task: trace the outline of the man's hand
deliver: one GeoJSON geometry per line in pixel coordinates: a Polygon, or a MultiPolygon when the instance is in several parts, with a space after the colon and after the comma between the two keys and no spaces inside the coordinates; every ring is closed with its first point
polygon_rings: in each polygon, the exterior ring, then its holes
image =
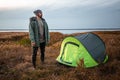
{"type": "Polygon", "coordinates": [[[31,45],[34,46],[36,45],[35,42],[31,42],[31,45]]]}

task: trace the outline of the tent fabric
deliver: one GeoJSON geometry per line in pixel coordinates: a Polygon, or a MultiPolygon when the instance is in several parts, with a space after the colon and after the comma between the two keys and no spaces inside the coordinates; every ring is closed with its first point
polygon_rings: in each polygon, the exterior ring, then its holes
{"type": "Polygon", "coordinates": [[[77,38],[83,45],[84,43],[84,46],[88,51],[93,58],[98,62],[103,62],[105,58],[105,54],[107,54],[105,52],[106,50],[104,42],[103,43],[102,39],[99,39],[101,38],[97,36],[97,35],[89,33],[85,34],[84,34],[80,36],[76,36],[75,38],[77,38]],[[97,55],[96,53],[97,51],[97,55]]]}
{"type": "Polygon", "coordinates": [[[103,42],[101,38],[96,35],[92,33],[88,33],[86,34],[82,34],[78,36],[72,37],[66,37],[63,41],[61,45],[60,55],[58,56],[56,60],[60,63],[70,66],[77,67],[79,63],[80,65],[82,59],[84,61],[83,65],[84,63],[84,67],[93,67],[99,65],[101,63],[105,63],[107,61],[108,57],[106,54],[106,53],[105,49],[106,50],[104,42],[103,42]]]}

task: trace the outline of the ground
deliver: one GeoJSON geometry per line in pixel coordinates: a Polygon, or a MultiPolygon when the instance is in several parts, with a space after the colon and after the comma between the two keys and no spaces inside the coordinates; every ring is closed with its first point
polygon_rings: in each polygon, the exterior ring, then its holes
{"type": "Polygon", "coordinates": [[[109,57],[109,59],[106,64],[102,64],[96,67],[86,69],[79,66],[80,67],[75,68],[62,65],[57,62],[56,59],[59,54],[60,50],[61,43],[63,39],[67,36],[73,36],[78,35],[83,33],[68,34],[64,34],[57,32],[52,32],[50,33],[51,39],[49,44],[46,48],[46,53],[45,62],[43,65],[40,61],[40,55],[38,51],[37,60],[37,66],[36,70],[33,70],[33,67],[31,63],[32,49],[30,45],[29,36],[28,38],[28,33],[10,32],[5,33],[1,32],[0,35],[0,80],[120,80],[119,73],[120,75],[120,35],[120,31],[106,31],[108,32],[103,31],[101,32],[92,32],[94,33],[101,37],[101,39],[105,42],[106,46],[106,51],[109,57]]]}

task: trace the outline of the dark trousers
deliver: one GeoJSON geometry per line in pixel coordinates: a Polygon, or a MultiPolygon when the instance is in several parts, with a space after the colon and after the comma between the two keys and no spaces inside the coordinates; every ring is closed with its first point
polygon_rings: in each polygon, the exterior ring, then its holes
{"type": "MultiPolygon", "coordinates": [[[[41,43],[40,42],[40,47],[41,55],[40,56],[41,62],[44,62],[45,52],[44,54],[45,50],[45,42],[41,43]]],[[[35,69],[36,67],[36,59],[38,48],[39,47],[33,47],[32,62],[35,69]]]]}

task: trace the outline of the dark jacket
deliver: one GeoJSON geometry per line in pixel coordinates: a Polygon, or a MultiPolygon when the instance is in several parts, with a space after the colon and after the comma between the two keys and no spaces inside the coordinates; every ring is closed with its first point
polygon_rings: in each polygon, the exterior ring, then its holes
{"type": "MultiPolygon", "coordinates": [[[[31,42],[35,42],[37,47],[41,46],[40,45],[40,38],[39,29],[38,22],[36,17],[32,17],[30,18],[29,31],[29,35],[31,42]]],[[[50,41],[50,37],[47,23],[45,20],[45,19],[42,18],[43,26],[44,26],[44,30],[45,42],[47,46],[49,39],[50,41]]]]}

